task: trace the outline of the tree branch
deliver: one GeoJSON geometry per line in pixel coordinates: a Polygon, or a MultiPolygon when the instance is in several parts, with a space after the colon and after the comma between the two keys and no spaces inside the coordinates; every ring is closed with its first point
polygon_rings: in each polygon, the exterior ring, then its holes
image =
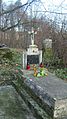
{"type": "MultiPolygon", "coordinates": [[[[29,3],[27,2],[26,4],[19,6],[18,6],[11,10],[7,11],[6,10],[3,14],[2,12],[2,15],[8,13],[10,13],[26,5],[27,5],[27,6],[21,18],[23,17],[23,16],[25,13],[28,7],[35,1],[37,0],[33,0],[29,3]]],[[[0,26],[0,30],[3,32],[5,32],[5,31],[15,27],[18,26],[19,22],[20,24],[21,19],[17,22],[17,23],[9,27],[5,27],[1,28],[0,26]]],[[[26,23],[21,23],[24,24],[26,23]]],[[[1,15],[1,14],[0,13],[0,15],[1,15]]]]}
{"type": "Polygon", "coordinates": [[[28,2],[22,5],[16,7],[10,10],[7,10],[1,13],[0,12],[0,16],[1,16],[8,13],[12,12],[18,9],[27,5],[30,6],[30,4],[31,4],[36,0],[32,0],[29,4],[28,2]]]}
{"type": "MultiPolygon", "coordinates": [[[[17,23],[9,27],[6,27],[0,28],[1,31],[4,32],[8,30],[18,26],[19,23],[17,23]]],[[[22,23],[21,25],[27,24],[31,22],[25,22],[27,23],[22,23]]]]}

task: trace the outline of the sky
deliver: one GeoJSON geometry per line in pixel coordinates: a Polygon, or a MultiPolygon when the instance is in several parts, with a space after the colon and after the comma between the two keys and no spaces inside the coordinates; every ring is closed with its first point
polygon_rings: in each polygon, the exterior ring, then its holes
{"type": "MultiPolygon", "coordinates": [[[[39,6],[38,6],[38,9],[36,5],[34,6],[34,10],[37,10],[38,12],[41,11],[41,14],[44,14],[51,19],[51,18],[54,18],[59,16],[59,19],[61,19],[65,17],[67,18],[67,0],[40,0],[41,1],[40,4],[38,3],[39,6]],[[54,13],[49,13],[49,12],[46,12],[44,13],[44,11],[50,11],[50,12],[54,12],[54,13]],[[66,14],[56,14],[56,13],[66,13],[66,14]],[[55,13],[55,12],[57,12],[55,13]],[[55,16],[53,17],[53,16],[55,16]],[[43,11],[43,12],[42,12],[43,11]]],[[[13,2],[16,2],[17,0],[3,0],[3,2],[6,2],[7,4],[12,2],[13,3],[13,2]]],[[[21,0],[22,4],[26,3],[28,0],[21,0]]],[[[31,2],[32,0],[30,0],[31,2]]],[[[40,13],[39,13],[40,14],[40,13]]]]}
{"type": "MultiPolygon", "coordinates": [[[[46,10],[58,11],[59,9],[60,11],[63,10],[61,11],[67,13],[67,7],[66,9],[67,5],[67,0],[39,0],[43,3],[42,7],[45,7],[46,10]]],[[[6,4],[13,2],[18,1],[16,0],[4,0],[2,1],[8,3],[6,4]]],[[[22,4],[26,3],[28,0],[21,0],[22,4]]],[[[31,1],[32,0],[30,0],[30,1],[31,1]]]]}
{"type": "MultiPolygon", "coordinates": [[[[64,4],[66,4],[67,7],[67,0],[41,0],[42,2],[48,4],[46,5],[50,4],[51,5],[52,4],[56,6],[57,4],[57,6],[61,4],[62,2],[62,6],[64,4]]],[[[7,2],[8,3],[18,1],[16,0],[2,0],[3,2],[7,2]]],[[[23,4],[27,2],[29,0],[21,0],[21,1],[23,4]]],[[[31,1],[32,0],[30,0],[30,1],[31,1]]]]}

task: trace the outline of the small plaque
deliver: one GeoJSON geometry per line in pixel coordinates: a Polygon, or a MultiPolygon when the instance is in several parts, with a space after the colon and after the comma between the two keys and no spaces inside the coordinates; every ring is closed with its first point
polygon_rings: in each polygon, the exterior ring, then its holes
{"type": "Polygon", "coordinates": [[[39,64],[39,55],[27,55],[27,63],[32,64],[39,64]]]}

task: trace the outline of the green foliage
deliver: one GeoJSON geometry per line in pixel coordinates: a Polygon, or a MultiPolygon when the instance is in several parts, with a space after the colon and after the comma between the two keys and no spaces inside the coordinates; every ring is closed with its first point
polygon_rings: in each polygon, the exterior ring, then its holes
{"type": "Polygon", "coordinates": [[[60,78],[67,80],[67,68],[63,68],[65,69],[57,69],[55,72],[56,75],[60,78]]]}
{"type": "Polygon", "coordinates": [[[59,57],[53,57],[51,63],[51,65],[55,67],[55,69],[63,67],[62,68],[64,67],[63,60],[58,58],[59,57]]]}
{"type": "Polygon", "coordinates": [[[4,64],[4,66],[6,62],[7,65],[15,65],[16,63],[21,64],[22,62],[21,63],[22,55],[22,51],[20,51],[15,49],[11,49],[7,50],[9,49],[4,50],[6,49],[0,49],[0,64],[4,64]]]}
{"type": "Polygon", "coordinates": [[[13,64],[21,64],[22,62],[22,51],[14,49],[11,50],[13,54],[13,59],[12,60],[13,64]]]}
{"type": "Polygon", "coordinates": [[[64,68],[63,60],[58,58],[59,57],[55,57],[52,52],[52,49],[46,49],[44,53],[43,60],[44,58],[44,63],[47,67],[50,72],[55,72],[55,74],[59,77],[63,79],[66,79],[67,81],[67,68],[64,68]]]}
{"type": "Polygon", "coordinates": [[[2,49],[4,48],[0,49],[0,64],[6,64],[4,63],[10,64],[10,62],[11,62],[13,58],[13,54],[10,49],[6,49],[8,48],[4,49],[2,49]]]}
{"type": "Polygon", "coordinates": [[[52,49],[49,48],[45,50],[43,58],[44,64],[48,65],[52,63],[53,53],[52,54],[52,49]]]}
{"type": "Polygon", "coordinates": [[[7,59],[12,60],[13,56],[13,54],[10,50],[9,52],[6,52],[3,56],[2,58],[6,58],[7,59]]]}
{"type": "Polygon", "coordinates": [[[56,69],[58,68],[62,68],[60,67],[64,68],[63,60],[58,58],[59,57],[55,57],[53,54],[52,49],[46,49],[44,53],[43,60],[44,58],[44,64],[45,64],[49,67],[47,68],[52,68],[52,67],[56,69]]]}
{"type": "Polygon", "coordinates": [[[12,79],[13,76],[15,79],[14,75],[16,75],[15,68],[16,70],[16,64],[18,64],[18,69],[21,65],[22,68],[21,62],[22,63],[21,61],[22,57],[22,51],[21,51],[14,49],[8,49],[10,50],[6,49],[7,50],[1,49],[0,52],[0,79],[3,80],[7,80],[12,79]]]}

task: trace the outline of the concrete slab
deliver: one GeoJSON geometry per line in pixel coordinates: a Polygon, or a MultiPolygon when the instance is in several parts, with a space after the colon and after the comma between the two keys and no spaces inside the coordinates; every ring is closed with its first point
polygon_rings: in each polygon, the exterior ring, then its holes
{"type": "Polygon", "coordinates": [[[42,89],[44,94],[47,94],[55,100],[55,101],[54,105],[51,106],[54,106],[54,117],[56,118],[60,117],[59,118],[66,116],[67,118],[67,82],[62,80],[59,78],[58,78],[53,74],[47,71],[46,71],[48,74],[48,76],[40,77],[38,78],[33,76],[33,70],[29,71],[25,70],[23,70],[24,78],[25,76],[27,80],[32,79],[33,82],[42,89]]]}
{"type": "Polygon", "coordinates": [[[49,94],[53,97],[57,99],[63,99],[67,98],[67,82],[62,80],[59,78],[58,78],[53,74],[47,71],[48,75],[48,76],[41,77],[37,78],[39,77],[34,77],[33,75],[33,71],[32,70],[30,71],[25,70],[23,71],[25,76],[28,78],[32,79],[36,84],[43,88],[44,91],[49,94]]]}

